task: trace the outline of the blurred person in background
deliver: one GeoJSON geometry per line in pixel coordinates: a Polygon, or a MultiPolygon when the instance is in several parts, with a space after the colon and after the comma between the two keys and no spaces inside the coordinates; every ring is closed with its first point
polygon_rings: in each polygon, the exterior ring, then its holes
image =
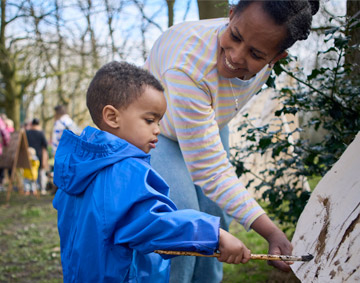
{"type": "MultiPolygon", "coordinates": [[[[0,115],[0,158],[3,152],[3,147],[7,146],[10,142],[10,134],[9,130],[8,130],[4,120],[3,119],[3,115],[0,115]]],[[[3,191],[4,189],[2,183],[4,175],[4,168],[0,168],[0,191],[3,191]]]]}
{"type": "Polygon", "coordinates": [[[11,133],[15,131],[14,126],[14,122],[10,119],[9,119],[5,113],[2,113],[1,116],[2,119],[5,124],[7,131],[11,133]]]}
{"type": "Polygon", "coordinates": [[[59,105],[54,108],[55,114],[55,118],[54,116],[55,121],[52,134],[52,152],[55,157],[55,155],[56,151],[59,144],[60,139],[65,129],[69,130],[76,134],[78,134],[81,132],[75,122],[71,119],[67,112],[66,106],[62,105],[59,105]]]}
{"type": "Polygon", "coordinates": [[[28,130],[26,130],[26,134],[28,142],[29,147],[34,148],[40,164],[38,171],[38,176],[37,181],[40,188],[42,194],[46,194],[46,186],[47,180],[46,173],[49,169],[48,160],[49,159],[47,149],[48,144],[44,133],[40,125],[39,119],[35,118],[31,122],[28,130]]]}
{"type": "Polygon", "coordinates": [[[2,155],[3,150],[3,146],[7,146],[9,144],[10,140],[10,131],[9,131],[3,118],[3,115],[1,115],[0,118],[0,135],[1,139],[0,146],[0,155],[2,155]]]}

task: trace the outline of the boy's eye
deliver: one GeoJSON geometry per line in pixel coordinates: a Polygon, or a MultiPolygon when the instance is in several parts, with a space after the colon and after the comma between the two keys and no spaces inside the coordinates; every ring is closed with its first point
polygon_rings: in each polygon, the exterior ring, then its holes
{"type": "Polygon", "coordinates": [[[154,122],[154,120],[152,119],[145,119],[148,124],[150,124],[154,122]]]}

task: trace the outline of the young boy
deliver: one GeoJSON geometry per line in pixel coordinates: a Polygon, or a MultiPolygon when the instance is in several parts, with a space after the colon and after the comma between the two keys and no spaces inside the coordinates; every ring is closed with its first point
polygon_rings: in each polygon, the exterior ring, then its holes
{"type": "Polygon", "coordinates": [[[148,72],[128,63],[112,62],[103,66],[96,74],[87,90],[87,106],[94,122],[100,130],[87,126],[79,137],[67,130],[63,133],[55,158],[54,181],[58,188],[53,204],[58,211],[58,226],[60,237],[64,282],[167,282],[169,277],[170,262],[152,251],[159,249],[195,251],[205,254],[213,254],[218,248],[221,254],[219,261],[231,263],[246,263],[250,258],[250,252],[241,241],[219,227],[219,218],[193,210],[177,210],[174,204],[168,197],[169,188],[165,182],[151,167],[149,161],[149,151],[156,147],[159,130],[158,124],[166,110],[166,102],[161,84],[148,72]]]}

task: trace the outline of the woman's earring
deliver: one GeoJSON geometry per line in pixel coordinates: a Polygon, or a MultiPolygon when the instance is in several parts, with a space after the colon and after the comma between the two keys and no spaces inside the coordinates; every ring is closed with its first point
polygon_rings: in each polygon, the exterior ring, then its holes
{"type": "Polygon", "coordinates": [[[269,68],[273,68],[274,66],[275,65],[271,62],[268,64],[269,68]]]}

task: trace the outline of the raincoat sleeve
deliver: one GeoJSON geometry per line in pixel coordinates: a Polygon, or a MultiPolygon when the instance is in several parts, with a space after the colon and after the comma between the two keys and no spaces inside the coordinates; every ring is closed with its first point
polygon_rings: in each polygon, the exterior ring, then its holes
{"type": "MultiPolygon", "coordinates": [[[[219,232],[219,218],[194,210],[177,210],[175,205],[167,196],[169,188],[163,179],[154,171],[150,167],[138,168],[134,166],[126,167],[121,167],[122,172],[131,172],[126,178],[127,188],[121,187],[120,198],[124,200],[116,221],[114,235],[114,244],[118,244],[127,245],[131,248],[143,253],[147,253],[152,252],[157,249],[195,251],[205,254],[211,254],[218,248],[219,232]]],[[[119,207],[114,201],[114,199],[108,199],[112,203],[108,207],[113,207],[114,210],[119,207]]],[[[125,181],[123,176],[122,181],[125,181]]]]}

